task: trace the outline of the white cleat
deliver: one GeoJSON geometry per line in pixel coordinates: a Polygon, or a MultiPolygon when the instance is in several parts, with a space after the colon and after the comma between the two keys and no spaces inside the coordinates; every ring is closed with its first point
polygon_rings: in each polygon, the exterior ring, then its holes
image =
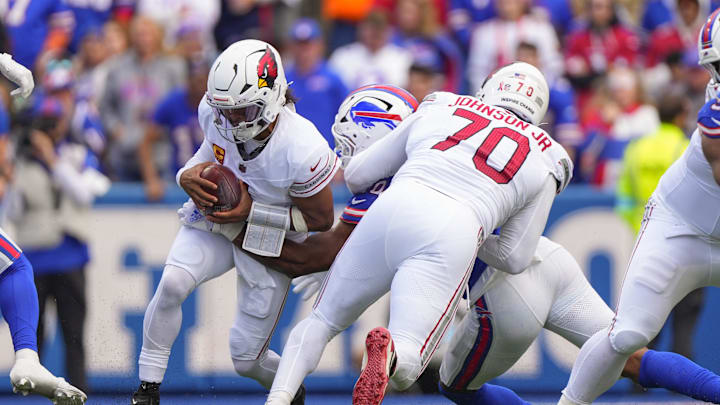
{"type": "Polygon", "coordinates": [[[83,405],[87,400],[86,394],[77,388],[66,382],[63,378],[59,378],[60,382],[54,391],[52,399],[53,404],[60,405],[83,405]]]}
{"type": "Polygon", "coordinates": [[[67,383],[64,379],[55,376],[39,363],[37,353],[28,349],[24,349],[16,352],[16,361],[10,373],[10,377],[14,392],[25,396],[31,394],[36,394],[44,396],[52,400],[53,403],[59,405],[81,405],[86,402],[87,397],[82,391],[67,383]]]}

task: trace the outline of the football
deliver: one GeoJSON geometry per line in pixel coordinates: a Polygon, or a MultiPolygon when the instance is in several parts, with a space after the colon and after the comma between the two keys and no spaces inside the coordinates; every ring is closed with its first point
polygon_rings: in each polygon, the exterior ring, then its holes
{"type": "Polygon", "coordinates": [[[204,169],[199,176],[214,183],[218,186],[216,190],[205,190],[209,193],[215,196],[218,200],[213,207],[208,208],[207,211],[212,212],[227,211],[236,207],[241,200],[241,188],[240,181],[230,169],[220,164],[212,164],[204,169]]]}

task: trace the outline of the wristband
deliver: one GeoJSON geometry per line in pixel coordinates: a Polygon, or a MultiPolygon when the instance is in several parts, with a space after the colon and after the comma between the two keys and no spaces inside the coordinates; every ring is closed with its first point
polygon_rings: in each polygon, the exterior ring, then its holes
{"type": "Polygon", "coordinates": [[[282,207],[253,202],[251,207],[251,211],[247,221],[247,227],[242,247],[249,252],[262,256],[273,257],[279,257],[280,255],[286,232],[290,227],[290,209],[286,207],[282,207]]]}
{"type": "Polygon", "coordinates": [[[303,215],[299,208],[296,206],[292,206],[290,209],[291,216],[295,231],[300,232],[308,232],[308,227],[303,215]]]}

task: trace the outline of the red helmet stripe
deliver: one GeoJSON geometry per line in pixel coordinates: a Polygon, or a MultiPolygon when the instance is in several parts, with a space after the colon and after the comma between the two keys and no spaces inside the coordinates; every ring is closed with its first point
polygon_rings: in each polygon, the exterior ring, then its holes
{"type": "Polygon", "coordinates": [[[351,92],[350,95],[351,95],[360,91],[374,89],[382,91],[388,92],[399,97],[407,104],[412,108],[413,112],[416,110],[419,104],[415,97],[405,90],[399,87],[391,85],[386,85],[374,84],[361,87],[351,92]]]}
{"type": "Polygon", "coordinates": [[[717,17],[720,12],[720,7],[712,13],[706,22],[702,30],[702,43],[710,43],[711,39],[712,28],[717,17]]]}
{"type": "Polygon", "coordinates": [[[394,114],[375,112],[364,111],[355,112],[356,116],[376,118],[387,119],[399,121],[402,121],[402,117],[400,115],[394,114]]]}

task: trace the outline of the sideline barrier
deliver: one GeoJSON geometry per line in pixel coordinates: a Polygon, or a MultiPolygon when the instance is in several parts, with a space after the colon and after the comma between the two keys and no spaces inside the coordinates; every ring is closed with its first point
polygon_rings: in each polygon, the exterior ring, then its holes
{"type": "MultiPolygon", "coordinates": [[[[93,392],[132,392],[137,386],[137,358],[142,342],[142,325],[144,310],[160,279],[164,260],[178,227],[175,211],[187,197],[176,187],[171,187],[161,203],[146,203],[140,184],[114,184],[109,193],[97,202],[85,225],[90,230],[92,262],[87,270],[89,311],[86,329],[87,365],[93,392]]],[[[259,391],[263,388],[253,381],[236,376],[229,355],[228,334],[235,312],[235,272],[231,271],[203,285],[187,299],[183,307],[183,326],[174,346],[163,388],[166,392],[259,391]]],[[[556,198],[545,234],[569,250],[583,267],[592,284],[607,302],[615,302],[634,240],[631,230],[612,211],[613,197],[589,188],[574,186],[556,198]]],[[[544,331],[540,338],[508,374],[496,382],[523,392],[556,393],[565,386],[577,349],[552,333],[544,331]]],[[[305,381],[310,390],[344,392],[351,390],[357,375],[356,369],[366,332],[378,324],[386,322],[387,295],[353,327],[336,338],[329,344],[318,370],[305,381]]],[[[712,288],[695,337],[695,360],[714,371],[720,370],[720,356],[716,349],[716,337],[720,335],[720,327],[709,311],[720,306],[720,294],[712,288]]],[[[303,302],[291,292],[270,347],[279,352],[292,325],[309,313],[312,304],[303,302]]],[[[61,337],[51,316],[49,342],[44,362],[53,371],[64,375],[61,337]]],[[[0,375],[7,376],[13,357],[7,325],[0,325],[0,340],[6,349],[0,351],[0,375]]],[[[341,186],[335,190],[337,213],[351,195],[341,186]]],[[[9,377],[1,377],[0,387],[10,387],[9,377]]],[[[615,385],[615,390],[627,389],[628,382],[615,385]]],[[[668,347],[667,338],[662,338],[660,348],[668,347]]]]}

